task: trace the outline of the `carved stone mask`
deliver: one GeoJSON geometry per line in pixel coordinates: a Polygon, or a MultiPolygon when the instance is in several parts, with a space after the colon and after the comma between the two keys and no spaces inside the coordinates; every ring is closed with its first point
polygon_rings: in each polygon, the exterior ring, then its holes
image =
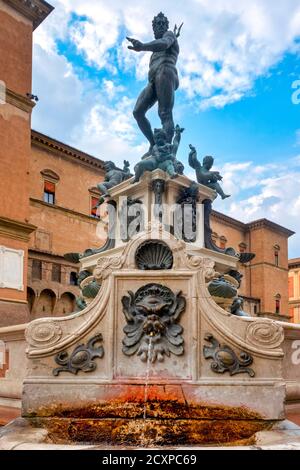
{"type": "Polygon", "coordinates": [[[127,323],[123,330],[125,334],[123,341],[123,354],[130,356],[136,353],[144,362],[149,361],[154,362],[158,359],[160,362],[164,360],[164,355],[170,356],[171,353],[178,355],[183,354],[183,339],[181,335],[183,331],[182,326],[177,323],[181,314],[185,309],[186,301],[179,291],[176,295],[168,287],[157,284],[149,284],[140,288],[135,294],[129,290],[129,296],[124,296],[122,299],[123,310],[127,323]]]}

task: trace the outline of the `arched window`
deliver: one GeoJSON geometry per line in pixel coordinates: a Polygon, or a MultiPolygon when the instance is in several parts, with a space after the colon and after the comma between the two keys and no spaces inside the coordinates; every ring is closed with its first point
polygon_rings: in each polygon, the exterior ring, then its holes
{"type": "Polygon", "coordinates": [[[241,253],[245,253],[247,248],[247,245],[243,242],[242,241],[239,245],[239,252],[241,253]]]}
{"type": "Polygon", "coordinates": [[[75,308],[75,298],[74,294],[69,292],[65,292],[60,298],[57,303],[56,306],[54,314],[57,316],[66,315],[71,313],[74,312],[75,308]]]}
{"type": "Polygon", "coordinates": [[[33,289],[29,287],[27,287],[27,296],[28,308],[31,314],[33,306],[35,299],[35,293],[33,289]]]}
{"type": "Polygon", "coordinates": [[[217,233],[216,232],[212,232],[211,238],[212,238],[213,243],[215,243],[216,245],[218,238],[219,238],[217,233]]]}
{"type": "Polygon", "coordinates": [[[280,247],[279,245],[275,245],[274,248],[274,263],[276,267],[279,267],[279,257],[280,247]]]}
{"type": "Polygon", "coordinates": [[[221,249],[225,249],[226,247],[227,240],[225,236],[221,236],[220,239],[220,247],[221,249]]]}
{"type": "Polygon", "coordinates": [[[53,312],[56,300],[56,296],[54,292],[50,289],[46,289],[41,292],[41,293],[39,297],[37,306],[36,311],[36,316],[39,317],[45,317],[53,314],[53,312]]]}
{"type": "Polygon", "coordinates": [[[275,297],[275,312],[276,314],[280,314],[281,308],[281,295],[279,294],[278,293],[275,297]]]}

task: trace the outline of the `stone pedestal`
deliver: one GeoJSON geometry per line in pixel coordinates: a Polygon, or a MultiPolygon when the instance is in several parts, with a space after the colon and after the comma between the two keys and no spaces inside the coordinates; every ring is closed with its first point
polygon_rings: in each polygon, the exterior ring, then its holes
{"type": "MultiPolygon", "coordinates": [[[[237,259],[227,255],[211,252],[203,247],[203,238],[199,237],[194,245],[175,238],[158,220],[148,222],[129,242],[116,243],[116,248],[82,259],[82,268],[92,270],[94,277],[101,287],[97,295],[83,311],[61,318],[40,319],[30,323],[26,331],[28,361],[22,401],[22,415],[34,426],[46,428],[55,442],[99,442],[134,445],[204,444],[238,442],[250,442],[256,432],[269,427],[276,421],[284,418],[285,386],[282,377],[283,352],[281,348],[284,333],[280,325],[268,319],[243,318],[235,317],[216,304],[207,289],[207,283],[214,277],[216,270],[236,269],[237,259]],[[140,259],[150,259],[162,258],[167,261],[164,269],[141,267],[140,259]]],[[[153,200],[152,181],[158,178],[165,181],[164,202],[171,205],[181,187],[188,187],[190,182],[185,176],[172,181],[160,171],[145,175],[140,183],[132,185],[128,181],[111,190],[111,196],[120,207],[120,198],[124,195],[143,200],[149,213],[153,200]]],[[[215,196],[208,188],[199,187],[201,200],[215,196]]],[[[200,234],[204,223],[200,216],[198,223],[200,234]]]]}

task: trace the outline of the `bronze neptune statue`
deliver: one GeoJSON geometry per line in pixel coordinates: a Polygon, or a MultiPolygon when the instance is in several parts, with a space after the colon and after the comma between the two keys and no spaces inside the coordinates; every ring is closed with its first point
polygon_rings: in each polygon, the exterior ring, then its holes
{"type": "Polygon", "coordinates": [[[139,127],[150,144],[149,150],[145,156],[150,156],[155,143],[153,131],[150,123],[146,117],[147,112],[158,101],[158,113],[169,144],[172,143],[174,132],[173,112],[175,92],[179,86],[179,81],[176,66],[179,53],[179,47],[177,39],[180,34],[181,26],[177,32],[176,26],[174,32],[168,30],[169,26],[169,21],[162,12],[153,18],[153,29],[155,40],[147,43],[142,43],[141,41],[127,37],[132,45],[128,48],[136,52],[147,51],[152,52],[149,69],[148,84],[138,98],[133,114],[137,122],[139,127]]]}

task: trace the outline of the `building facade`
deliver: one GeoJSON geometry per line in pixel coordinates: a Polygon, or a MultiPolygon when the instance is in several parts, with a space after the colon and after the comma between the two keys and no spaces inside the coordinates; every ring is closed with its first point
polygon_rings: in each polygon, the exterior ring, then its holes
{"type": "Polygon", "coordinates": [[[27,276],[29,239],[36,227],[30,223],[29,204],[31,141],[31,113],[35,103],[32,99],[32,33],[54,8],[42,0],[23,1],[19,0],[0,0],[0,143],[0,199],[1,203],[0,212],[0,325],[13,323],[21,323],[28,320],[27,295],[27,276]]]}
{"type": "Polygon", "coordinates": [[[53,315],[58,316],[70,313],[75,309],[75,298],[79,292],[77,284],[78,266],[68,262],[63,258],[63,254],[69,252],[83,252],[87,247],[95,248],[101,246],[104,240],[98,238],[96,229],[98,221],[93,207],[100,196],[96,186],[104,178],[104,166],[103,161],[32,130],[31,137],[30,180],[29,201],[29,221],[38,228],[30,235],[28,262],[28,281],[27,294],[30,318],[53,315]]]}
{"type": "Polygon", "coordinates": [[[231,246],[240,252],[252,252],[257,255],[252,262],[240,269],[244,276],[240,292],[245,300],[245,310],[255,316],[262,316],[284,321],[290,321],[288,310],[288,239],[295,233],[266,219],[262,219],[245,224],[239,221],[218,212],[214,211],[212,217],[213,238],[218,247],[225,248],[231,246]]]}
{"type": "Polygon", "coordinates": [[[293,323],[300,323],[300,258],[298,258],[289,260],[289,314],[292,319],[293,323]]]}

